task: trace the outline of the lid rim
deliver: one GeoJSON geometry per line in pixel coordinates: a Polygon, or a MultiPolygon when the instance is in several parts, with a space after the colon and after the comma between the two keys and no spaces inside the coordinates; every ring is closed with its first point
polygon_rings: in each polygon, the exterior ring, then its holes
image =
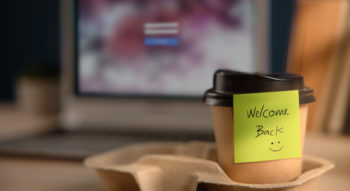
{"type": "Polygon", "coordinates": [[[304,87],[303,77],[299,75],[287,74],[271,74],[267,75],[259,74],[252,74],[227,70],[217,70],[214,75],[213,88],[208,89],[205,93],[203,98],[203,102],[209,105],[213,105],[224,106],[232,107],[232,103],[233,101],[232,96],[235,94],[262,93],[265,92],[275,92],[297,90],[299,91],[299,103],[304,104],[311,103],[315,101],[313,90],[305,86],[304,87]]]}

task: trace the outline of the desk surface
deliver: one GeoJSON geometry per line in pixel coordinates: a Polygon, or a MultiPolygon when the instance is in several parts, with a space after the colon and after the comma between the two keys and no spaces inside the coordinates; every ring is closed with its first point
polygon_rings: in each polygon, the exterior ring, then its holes
{"type": "Polygon", "coordinates": [[[80,162],[47,160],[37,159],[0,157],[0,190],[13,191],[24,191],[22,190],[31,191],[63,191],[61,190],[70,191],[103,191],[94,172],[85,168],[80,162]]]}
{"type": "MultiPolygon", "coordinates": [[[[0,156],[0,189],[10,191],[19,191],[23,190],[32,191],[48,191],[46,190],[55,191],[63,190],[70,191],[101,191],[103,190],[99,183],[97,175],[91,170],[85,168],[81,163],[72,161],[66,161],[50,160],[27,158],[19,158],[0,156]]],[[[326,158],[335,162],[336,168],[324,175],[319,184],[318,191],[326,191],[330,190],[345,191],[350,188],[350,137],[335,137],[313,136],[308,136],[305,147],[305,151],[306,153],[326,158]]]]}

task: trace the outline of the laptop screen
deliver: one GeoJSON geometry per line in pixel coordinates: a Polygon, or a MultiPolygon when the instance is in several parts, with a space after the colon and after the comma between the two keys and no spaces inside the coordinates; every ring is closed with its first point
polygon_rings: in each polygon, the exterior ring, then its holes
{"type": "Polygon", "coordinates": [[[163,97],[200,97],[207,88],[211,86],[213,73],[218,68],[249,72],[256,72],[255,43],[255,13],[254,8],[255,4],[253,0],[197,0],[193,1],[179,0],[77,0],[75,25],[76,31],[76,94],[81,95],[152,96],[163,97]]]}

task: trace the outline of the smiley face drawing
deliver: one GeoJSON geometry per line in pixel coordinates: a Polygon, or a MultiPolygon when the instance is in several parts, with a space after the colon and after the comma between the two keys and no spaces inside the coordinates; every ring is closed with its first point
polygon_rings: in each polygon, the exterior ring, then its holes
{"type": "Polygon", "coordinates": [[[269,149],[273,152],[278,152],[282,150],[283,148],[283,146],[282,146],[280,141],[275,141],[277,142],[271,142],[270,145],[269,149]]]}

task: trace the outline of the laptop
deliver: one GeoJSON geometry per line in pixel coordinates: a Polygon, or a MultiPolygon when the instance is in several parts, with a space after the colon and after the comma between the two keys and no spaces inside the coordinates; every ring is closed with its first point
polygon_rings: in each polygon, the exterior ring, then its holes
{"type": "Polygon", "coordinates": [[[86,0],[63,0],[61,4],[61,92],[62,108],[60,114],[60,130],[35,136],[9,140],[0,143],[0,152],[9,154],[72,159],[80,160],[93,154],[130,144],[151,141],[188,141],[193,140],[214,141],[210,108],[201,102],[203,92],[212,86],[212,75],[216,69],[228,69],[245,72],[268,72],[268,35],[268,0],[196,1],[161,0],[149,1],[108,0],[104,1],[86,0]]]}

